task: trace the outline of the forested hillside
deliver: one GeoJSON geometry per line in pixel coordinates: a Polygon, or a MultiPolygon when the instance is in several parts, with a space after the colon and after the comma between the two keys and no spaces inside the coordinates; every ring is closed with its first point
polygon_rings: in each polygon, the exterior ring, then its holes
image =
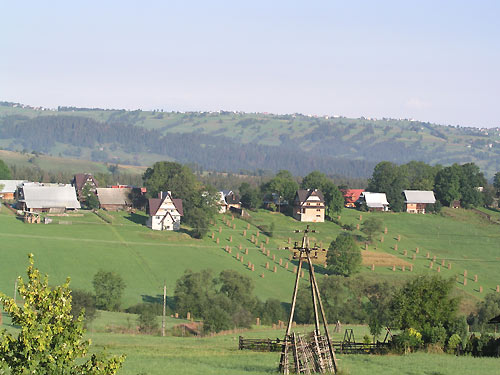
{"type": "Polygon", "coordinates": [[[416,160],[444,164],[474,162],[490,177],[500,169],[500,142],[499,129],[482,129],[441,126],[417,121],[386,119],[379,120],[319,117],[311,117],[298,114],[290,115],[252,114],[227,112],[196,112],[184,113],[174,112],[109,110],[61,107],[57,110],[45,110],[3,102],[0,106],[0,147],[7,149],[33,151],[105,162],[146,165],[158,160],[176,160],[183,163],[194,163],[205,169],[230,172],[287,169],[297,175],[304,175],[313,170],[319,170],[332,176],[369,177],[376,162],[384,160],[400,163],[416,160]]]}

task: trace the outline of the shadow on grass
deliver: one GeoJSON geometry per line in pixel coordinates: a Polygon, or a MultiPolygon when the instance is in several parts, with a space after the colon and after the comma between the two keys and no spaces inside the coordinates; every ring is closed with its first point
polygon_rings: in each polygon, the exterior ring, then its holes
{"type": "Polygon", "coordinates": [[[125,220],[126,219],[136,224],[145,225],[146,225],[147,217],[131,212],[128,216],[125,216],[125,220]]]}
{"type": "MultiPolygon", "coordinates": [[[[163,305],[163,295],[159,294],[155,295],[157,296],[145,295],[141,295],[142,301],[145,303],[158,304],[163,305]]],[[[175,307],[175,305],[174,296],[168,296],[167,294],[167,304],[166,302],[167,307],[171,309],[173,311],[175,307]]]]}

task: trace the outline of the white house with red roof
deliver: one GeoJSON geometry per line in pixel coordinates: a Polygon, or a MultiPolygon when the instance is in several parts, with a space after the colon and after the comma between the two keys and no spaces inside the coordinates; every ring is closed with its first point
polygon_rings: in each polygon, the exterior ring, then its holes
{"type": "Polygon", "coordinates": [[[149,218],[146,224],[148,227],[154,230],[179,230],[180,226],[181,218],[183,215],[182,199],[173,199],[170,191],[165,192],[160,192],[157,198],[152,198],[148,200],[148,210],[149,218]]]}

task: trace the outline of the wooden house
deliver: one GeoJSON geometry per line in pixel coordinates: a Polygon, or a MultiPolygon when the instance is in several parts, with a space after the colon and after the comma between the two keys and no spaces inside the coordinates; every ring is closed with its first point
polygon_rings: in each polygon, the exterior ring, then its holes
{"type": "Polygon", "coordinates": [[[361,205],[365,204],[369,212],[370,211],[383,211],[381,212],[389,211],[389,204],[385,193],[380,193],[368,192],[364,191],[360,196],[358,200],[357,205],[361,205]]]}
{"type": "Polygon", "coordinates": [[[309,189],[307,190],[298,190],[295,196],[293,210],[293,217],[297,220],[304,222],[324,222],[325,210],[325,204],[324,197],[321,191],[314,189],[309,189]]]}
{"type": "Polygon", "coordinates": [[[405,197],[406,212],[411,213],[420,213],[425,214],[426,208],[428,204],[434,204],[436,201],[433,191],[406,190],[404,190],[403,193],[405,197]]]}
{"type": "Polygon", "coordinates": [[[359,200],[360,196],[364,191],[364,189],[341,189],[344,199],[344,206],[347,208],[355,208],[356,206],[356,202],[359,200]]]}
{"type": "Polygon", "coordinates": [[[240,197],[232,191],[228,190],[223,190],[218,193],[219,195],[219,199],[218,203],[219,209],[219,213],[224,213],[229,211],[233,208],[234,209],[241,209],[241,206],[240,197]]]}
{"type": "Polygon", "coordinates": [[[148,211],[149,217],[146,224],[148,227],[154,230],[179,230],[180,228],[181,217],[183,216],[183,208],[181,199],[173,199],[170,191],[166,192],[160,192],[158,198],[152,198],[148,200],[148,211]]]}
{"type": "Polygon", "coordinates": [[[74,210],[82,208],[76,196],[76,192],[73,186],[68,184],[52,184],[30,183],[23,183],[19,190],[18,209],[30,212],[38,212],[63,213],[68,210],[74,210]]]}
{"type": "Polygon", "coordinates": [[[125,210],[132,207],[132,201],[130,197],[132,192],[132,188],[97,188],[97,196],[99,200],[100,207],[105,210],[112,211],[125,210]]]}
{"type": "Polygon", "coordinates": [[[73,185],[77,193],[78,199],[81,200],[85,200],[81,195],[83,189],[86,184],[90,184],[90,190],[95,193],[96,193],[96,189],[98,188],[98,183],[95,179],[92,174],[84,173],[86,174],[75,174],[71,184],[73,185]]]}
{"type": "Polygon", "coordinates": [[[15,200],[16,198],[18,186],[27,181],[21,180],[0,180],[0,199],[7,200],[15,200]]]}

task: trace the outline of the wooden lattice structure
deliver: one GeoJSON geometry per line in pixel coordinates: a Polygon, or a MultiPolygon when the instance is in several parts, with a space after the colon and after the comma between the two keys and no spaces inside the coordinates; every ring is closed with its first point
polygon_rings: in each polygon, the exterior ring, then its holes
{"type": "Polygon", "coordinates": [[[294,249],[294,259],[298,259],[298,266],[291,305],[291,310],[283,343],[279,367],[279,372],[283,374],[289,374],[292,372],[299,374],[324,373],[337,373],[337,362],[332,342],[328,330],[327,322],[320,295],[319,289],[314,272],[312,260],[316,258],[321,251],[317,246],[310,247],[308,233],[313,232],[307,225],[301,244],[295,243],[294,249]],[[291,332],[302,267],[304,260],[309,264],[309,278],[312,294],[312,300],[315,323],[315,329],[309,337],[304,337],[291,332]],[[324,329],[324,337],[321,333],[320,328],[320,321],[318,311],[318,305],[320,311],[324,329]]]}

